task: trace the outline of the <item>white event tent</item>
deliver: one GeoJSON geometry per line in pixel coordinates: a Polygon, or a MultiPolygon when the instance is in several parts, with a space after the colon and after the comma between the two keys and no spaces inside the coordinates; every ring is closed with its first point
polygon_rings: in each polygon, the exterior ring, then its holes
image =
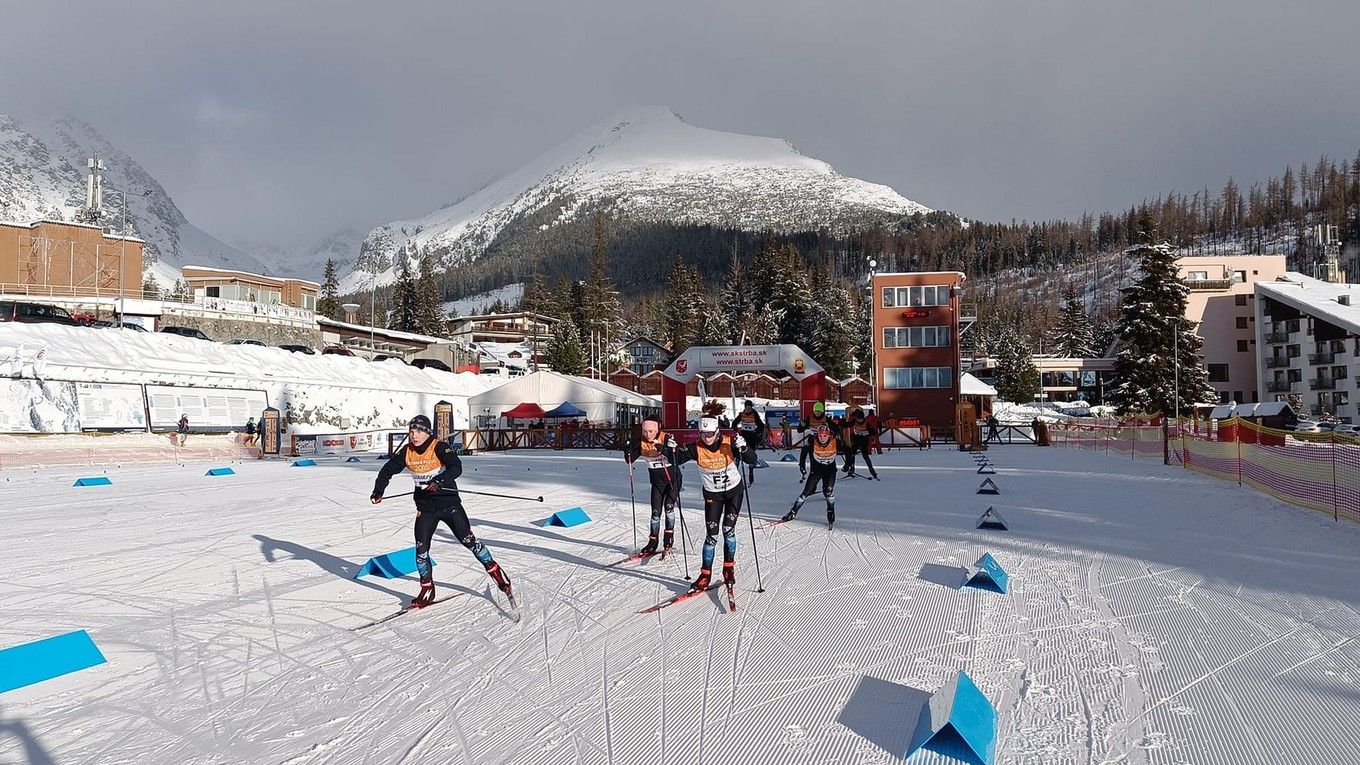
{"type": "Polygon", "coordinates": [[[470,421],[485,423],[487,418],[500,418],[501,413],[509,410],[521,403],[535,403],[547,411],[567,401],[585,411],[590,422],[627,423],[633,415],[641,416],[660,409],[660,400],[603,381],[548,371],[539,371],[513,380],[496,388],[468,398],[470,421]]]}

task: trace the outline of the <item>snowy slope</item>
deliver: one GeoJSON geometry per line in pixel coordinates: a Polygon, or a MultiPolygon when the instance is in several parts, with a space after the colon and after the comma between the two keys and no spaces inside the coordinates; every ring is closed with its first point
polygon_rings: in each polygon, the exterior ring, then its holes
{"type": "Polygon", "coordinates": [[[573,219],[587,205],[606,203],[618,212],[642,220],[714,224],[751,230],[824,227],[835,228],[850,221],[907,215],[930,210],[884,186],[838,175],[829,164],[801,155],[785,141],[703,129],[688,124],[664,107],[633,107],[619,112],[576,135],[463,200],[420,218],[390,223],[370,231],[355,271],[342,282],[342,291],[357,291],[367,286],[374,271],[383,285],[394,280],[393,259],[403,253],[417,269],[419,252],[434,252],[445,269],[475,259],[515,220],[544,209],[561,208],[554,217],[557,222],[573,219]]]}
{"type": "Polygon", "coordinates": [[[0,219],[23,222],[44,218],[72,221],[84,205],[88,158],[98,155],[105,166],[104,226],[119,229],[123,226],[123,195],[114,189],[127,191],[129,230],[145,241],[146,265],[162,286],[168,287],[180,278],[180,266],[197,265],[265,273],[266,266],[254,258],[204,232],[190,223],[159,183],[130,156],[107,141],[93,127],[73,117],[20,122],[0,114],[0,219]]]}
{"type": "MultiPolygon", "coordinates": [[[[5,646],[87,628],[109,663],[3,694],[0,761],[82,763],[451,763],[753,765],[901,762],[920,705],[957,670],[966,670],[998,710],[998,765],[1090,763],[1349,764],[1360,745],[1360,596],[1341,570],[1353,563],[1360,529],[1181,468],[1092,452],[1019,446],[991,448],[1002,496],[978,497],[973,459],[952,449],[875,456],[884,482],[846,481],[837,486],[838,523],[828,532],[820,496],[809,500],[796,522],[752,532],[745,518],[739,524],[737,614],[718,597],[700,597],[647,616],[636,612],[686,587],[702,533],[696,492],[681,495],[686,545],[671,558],[605,569],[635,544],[627,474],[616,453],[496,453],[465,459],[460,487],[547,499],[544,504],[486,497],[466,498],[474,530],[513,578],[525,617],[514,623],[468,552],[443,529],[432,545],[438,591],[455,599],[365,630],[355,628],[392,613],[416,591],[415,581],[351,577],[367,557],[411,546],[411,499],[368,503],[379,460],[295,468],[287,462],[236,462],[233,476],[204,476],[209,463],[22,471],[0,484],[9,575],[0,579],[0,611],[6,614],[5,646]],[[991,552],[1012,577],[1009,595],[951,586],[950,578],[985,552],[991,552]],[[592,522],[566,529],[540,525],[553,509],[582,506],[592,522]],[[973,522],[992,503],[1012,522],[1010,532],[978,531],[973,522]],[[110,486],[75,488],[76,477],[108,475],[110,486]]],[[[772,461],[749,492],[756,523],[783,513],[798,489],[796,465],[772,461]]],[[[955,761],[925,751],[907,765],[955,761]]],[[[389,492],[411,489],[401,475],[389,492]]]]}
{"type": "Polygon", "coordinates": [[[348,273],[358,258],[364,235],[353,229],[343,228],[325,236],[308,246],[299,248],[240,241],[232,242],[238,249],[264,263],[272,275],[297,278],[320,283],[324,281],[325,265],[328,260],[333,261],[338,276],[348,273]]]}

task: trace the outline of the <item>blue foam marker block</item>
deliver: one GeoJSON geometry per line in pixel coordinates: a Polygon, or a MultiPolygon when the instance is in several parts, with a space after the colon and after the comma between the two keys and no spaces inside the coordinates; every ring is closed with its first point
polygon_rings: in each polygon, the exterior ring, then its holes
{"type": "Polygon", "coordinates": [[[12,690],[101,664],[107,661],[85,630],[77,631],[0,650],[0,693],[12,690]]]}
{"type": "Polygon", "coordinates": [[[576,507],[565,510],[557,511],[550,517],[545,525],[569,527],[585,523],[591,520],[581,507],[576,507]]]}
{"type": "Polygon", "coordinates": [[[790,453],[786,453],[781,457],[780,462],[797,462],[797,457],[790,453]]]}
{"type": "Polygon", "coordinates": [[[79,478],[73,485],[78,487],[87,486],[110,485],[111,483],[110,479],[106,477],[101,476],[97,477],[91,477],[79,478]]]}
{"type": "Polygon", "coordinates": [[[956,677],[934,694],[927,705],[923,708],[906,755],[908,757],[918,749],[924,748],[960,761],[983,765],[992,765],[995,758],[996,732],[996,709],[965,673],[960,671],[956,677]]]}
{"type": "Polygon", "coordinates": [[[979,487],[976,493],[979,494],[1000,494],[999,489],[993,480],[987,477],[979,487]]]}
{"type": "Polygon", "coordinates": [[[990,553],[986,553],[975,564],[976,571],[967,582],[968,586],[1005,594],[1008,589],[1008,575],[990,553]]]}
{"type": "Polygon", "coordinates": [[[346,463],[352,463],[361,461],[360,457],[356,456],[351,456],[346,459],[346,463]]]}
{"type": "Polygon", "coordinates": [[[386,460],[390,458],[390,455],[384,454],[379,454],[376,459],[380,461],[382,460],[386,460]]]}
{"type": "Polygon", "coordinates": [[[296,460],[291,463],[291,466],[298,467],[302,467],[315,466],[316,464],[314,460],[310,459],[299,459],[301,460],[296,460]]]}
{"type": "Polygon", "coordinates": [[[995,468],[989,463],[982,463],[976,472],[979,474],[988,474],[992,475],[996,474],[995,468]]]}
{"type": "Polygon", "coordinates": [[[753,467],[758,468],[768,468],[769,466],[767,462],[762,459],[758,459],[756,465],[753,467]]]}
{"type": "MultiPolygon", "coordinates": [[[[417,572],[416,547],[410,547],[405,549],[372,557],[354,574],[353,578],[357,579],[361,576],[370,575],[388,579],[398,578],[417,572]]],[[[437,565],[432,555],[429,559],[431,567],[437,565]]]]}
{"type": "Polygon", "coordinates": [[[216,468],[210,469],[204,474],[208,476],[217,476],[234,475],[234,470],[228,466],[223,468],[216,468]]]}

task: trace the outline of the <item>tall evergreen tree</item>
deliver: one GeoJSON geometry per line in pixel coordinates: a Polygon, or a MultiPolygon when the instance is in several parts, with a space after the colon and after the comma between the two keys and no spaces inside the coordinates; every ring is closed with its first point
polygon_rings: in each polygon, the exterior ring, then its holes
{"type": "Polygon", "coordinates": [[[582,338],[587,344],[586,351],[591,364],[596,366],[602,372],[607,372],[607,362],[620,339],[622,332],[622,305],[618,291],[608,276],[606,257],[606,240],[602,215],[596,217],[595,243],[589,276],[582,288],[581,309],[583,323],[581,327],[582,338]]]}
{"type": "Polygon", "coordinates": [[[392,293],[393,311],[388,317],[388,327],[395,330],[407,332],[418,332],[418,290],[409,268],[409,261],[405,256],[396,258],[396,278],[392,293]]]}
{"type": "Polygon", "coordinates": [[[1153,231],[1150,218],[1139,221],[1144,244],[1131,249],[1129,254],[1140,259],[1140,276],[1121,298],[1119,317],[1119,335],[1122,346],[1116,356],[1113,388],[1107,390],[1107,402],[1123,413],[1172,413],[1178,400],[1181,415],[1187,414],[1195,403],[1217,401],[1217,395],[1207,381],[1207,371],[1202,363],[1202,342],[1195,332],[1195,324],[1184,318],[1189,289],[1178,276],[1175,251],[1166,243],[1153,244],[1153,231]]]}
{"type": "Polygon", "coordinates": [[[442,337],[448,334],[448,328],[444,318],[443,302],[436,278],[433,272],[432,256],[427,252],[422,253],[420,261],[420,272],[416,287],[416,320],[417,332],[425,335],[442,337]]]}
{"type": "Polygon", "coordinates": [[[663,314],[665,321],[665,339],[674,355],[679,355],[697,341],[703,316],[700,312],[703,299],[703,289],[702,278],[696,269],[688,268],[681,257],[676,256],[668,280],[663,314]]]}
{"type": "Polygon", "coordinates": [[[1063,304],[1058,322],[1052,333],[1053,351],[1061,356],[1069,358],[1087,358],[1095,355],[1093,326],[1078,295],[1075,286],[1069,283],[1064,289],[1063,304]]]}
{"type": "Polygon", "coordinates": [[[545,349],[544,360],[551,369],[562,374],[579,375],[586,370],[585,354],[581,344],[579,331],[568,318],[560,322],[554,329],[553,335],[545,349]]]}
{"type": "Polygon", "coordinates": [[[333,319],[339,319],[340,306],[338,277],[333,259],[326,259],[323,280],[315,311],[320,315],[333,319]]]}
{"type": "Polygon", "coordinates": [[[537,257],[533,262],[530,278],[519,301],[518,310],[559,318],[552,311],[556,310],[551,291],[545,284],[539,271],[537,257]]]}
{"type": "Polygon", "coordinates": [[[720,288],[718,307],[726,325],[723,332],[724,338],[722,345],[740,343],[744,334],[749,335],[749,322],[751,315],[752,306],[745,292],[745,274],[734,247],[729,266],[720,288]]]}
{"type": "Polygon", "coordinates": [[[997,339],[991,344],[995,361],[995,387],[999,398],[1016,403],[1028,403],[1042,390],[1040,373],[1033,362],[1032,352],[1024,338],[1014,331],[1009,329],[1003,331],[997,339]]]}

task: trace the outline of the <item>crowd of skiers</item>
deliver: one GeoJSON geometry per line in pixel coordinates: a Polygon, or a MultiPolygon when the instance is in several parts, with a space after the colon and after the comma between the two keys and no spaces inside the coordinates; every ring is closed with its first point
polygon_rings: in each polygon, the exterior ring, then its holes
{"type": "MultiPolygon", "coordinates": [[[[674,544],[676,511],[682,487],[681,464],[695,463],[702,492],[705,533],[700,571],[691,586],[691,593],[710,588],[719,537],[723,543],[722,581],[729,586],[735,584],[736,526],[748,488],[755,483],[756,455],[769,427],[749,400],[729,422],[735,434],[725,435],[719,416],[726,407],[711,402],[698,422],[698,439],[684,445],[662,430],[659,418],[649,417],[640,424],[639,436],[624,449],[631,483],[635,466],[646,468],[651,508],[647,542],[634,558],[668,553],[674,544]]],[[[472,531],[456,482],[463,470],[459,456],[448,443],[435,437],[429,417],[420,414],[410,420],[406,442],[382,467],[371,491],[371,502],[380,503],[392,478],[406,470],[414,482],[416,565],[421,590],[409,605],[419,609],[436,601],[429,551],[434,532],[441,523],[472,553],[501,591],[513,600],[510,578],[472,531]]],[[[845,417],[828,418],[822,404],[815,403],[811,417],[797,426],[804,436],[798,465],[805,480],[799,495],[779,523],[793,520],[806,501],[819,487],[826,501],[828,525],[835,523],[835,486],[837,475],[857,478],[856,457],[862,457],[870,480],[879,479],[870,457],[884,428],[876,416],[855,408],[845,417]]],[[[787,420],[780,427],[788,435],[787,420]]]]}

